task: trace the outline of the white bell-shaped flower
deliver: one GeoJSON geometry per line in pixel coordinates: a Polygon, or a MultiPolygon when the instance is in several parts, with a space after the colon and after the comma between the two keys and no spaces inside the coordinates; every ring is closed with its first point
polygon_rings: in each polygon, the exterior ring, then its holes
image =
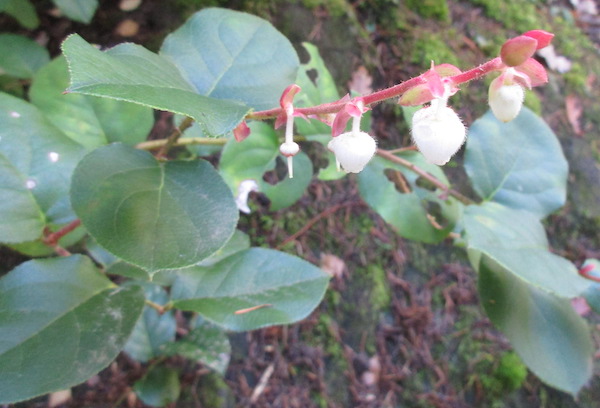
{"type": "Polygon", "coordinates": [[[376,150],[376,142],[368,133],[360,131],[351,131],[339,135],[335,137],[328,143],[328,147],[335,155],[338,162],[345,171],[351,173],[358,173],[363,170],[374,154],[376,150]]]}
{"type": "Polygon", "coordinates": [[[466,138],[466,130],[464,125],[456,113],[451,108],[447,107],[445,100],[434,99],[429,107],[423,108],[415,113],[412,120],[412,137],[419,150],[428,162],[438,165],[445,165],[450,159],[460,148],[466,138]]]}
{"type": "Polygon", "coordinates": [[[490,86],[489,91],[489,104],[492,111],[496,118],[503,122],[508,122],[514,119],[519,113],[522,107],[524,98],[524,89],[518,84],[496,86],[494,80],[490,86]]]}

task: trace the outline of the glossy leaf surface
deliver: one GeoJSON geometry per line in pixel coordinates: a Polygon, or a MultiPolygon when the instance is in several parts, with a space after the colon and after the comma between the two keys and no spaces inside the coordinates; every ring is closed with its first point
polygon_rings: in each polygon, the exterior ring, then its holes
{"type": "Polygon", "coordinates": [[[477,193],[485,200],[490,200],[512,208],[526,210],[536,214],[539,218],[543,218],[564,205],[566,197],[566,184],[568,165],[556,136],[544,121],[524,106],[517,118],[507,123],[501,122],[489,111],[469,128],[466,146],[465,168],[477,193]]]}
{"type": "MultiPolygon", "coordinates": [[[[432,191],[423,187],[416,174],[399,165],[376,156],[358,176],[359,191],[364,200],[373,209],[403,237],[429,243],[434,243],[443,240],[453,228],[455,220],[460,210],[457,201],[451,197],[445,200],[438,197],[443,193],[437,189],[432,191]],[[396,183],[404,183],[405,192],[399,192],[394,182],[389,180],[385,173],[386,169],[397,171],[396,177],[400,178],[396,183]]],[[[425,162],[421,153],[407,152],[401,156],[437,177],[441,181],[448,184],[446,177],[439,167],[425,162]]]]}
{"type": "Polygon", "coordinates": [[[223,329],[203,320],[202,318],[197,318],[194,327],[188,334],[177,341],[165,345],[164,352],[167,355],[179,355],[196,362],[204,364],[222,375],[226,372],[229,363],[231,351],[231,346],[227,336],[223,329]]]}
{"type": "Polygon", "coordinates": [[[70,67],[71,81],[70,92],[105,97],[137,103],[157,109],[165,110],[191,117],[202,125],[207,134],[216,136],[221,135],[235,128],[249,111],[248,107],[238,102],[214,99],[198,94],[194,87],[185,80],[177,68],[167,59],[153,53],[138,45],[127,43],[121,44],[102,53],[77,35],[72,35],[63,42],[62,48],[70,67]]]}
{"type": "MultiPolygon", "coordinates": [[[[49,122],[33,105],[14,97],[0,93],[0,154],[3,158],[1,169],[0,186],[4,189],[11,185],[17,189],[12,192],[23,197],[23,186],[32,194],[41,212],[45,215],[47,223],[59,225],[72,221],[75,217],[68,199],[68,192],[71,175],[76,164],[85,152],[82,146],[72,141],[49,122]]],[[[2,220],[29,207],[29,215],[33,215],[31,203],[19,209],[21,201],[3,203],[3,210],[12,212],[0,214],[2,220]]],[[[40,236],[32,231],[22,233],[33,240],[40,236]]],[[[39,223],[39,216],[35,216],[35,224],[39,223]]],[[[39,232],[39,225],[33,228],[39,232]]],[[[19,241],[23,238],[11,242],[19,241]]]]}
{"type": "Polygon", "coordinates": [[[479,265],[479,290],[482,304],[493,323],[502,330],[524,362],[537,376],[549,385],[574,395],[586,384],[592,373],[592,343],[586,322],[576,313],[568,300],[559,298],[520,279],[484,254],[479,265]]]}
{"type": "Polygon", "coordinates": [[[277,107],[279,98],[284,89],[294,81],[299,63],[298,57],[291,43],[268,22],[250,14],[218,8],[207,8],[195,14],[181,27],[166,38],[160,52],[177,66],[186,80],[191,83],[199,94],[214,98],[241,101],[256,110],[261,110],[277,107]]]}
{"type": "Polygon", "coordinates": [[[67,388],[86,380],[106,366],[115,358],[127,340],[142,310],[144,299],[141,289],[136,287],[116,289],[113,283],[97,271],[88,257],[74,256],[25,262],[0,279],[0,330],[3,334],[0,343],[0,403],[14,402],[50,392],[67,388]]]}
{"type": "Polygon", "coordinates": [[[36,71],[50,61],[49,53],[46,49],[34,41],[26,37],[13,34],[0,34],[0,55],[2,55],[2,59],[0,59],[0,74],[6,74],[17,78],[26,79],[32,78],[36,71]]]}
{"type": "MultiPolygon", "coordinates": [[[[130,356],[136,360],[142,362],[147,362],[153,358],[161,355],[164,348],[168,343],[175,340],[176,328],[176,322],[173,310],[169,310],[161,315],[158,311],[147,305],[144,308],[141,318],[137,322],[132,333],[124,347],[124,351],[130,356]]],[[[169,297],[166,291],[159,286],[148,283],[143,285],[146,299],[162,306],[169,302],[169,297]]]]}
{"type": "Polygon", "coordinates": [[[238,217],[238,212],[231,193],[221,178],[208,162],[202,160],[158,162],[151,154],[120,144],[114,144],[97,149],[82,160],[75,171],[71,191],[71,199],[74,208],[84,225],[99,244],[121,259],[145,269],[150,273],[163,269],[178,268],[192,265],[211,255],[225,244],[234,232],[238,217]]]}
{"type": "Polygon", "coordinates": [[[192,267],[180,272],[171,291],[175,308],[197,312],[205,318],[229,330],[250,330],[277,324],[289,324],[304,318],[320,303],[330,278],[318,268],[296,257],[272,250],[257,248],[253,248],[235,254],[208,268],[192,267]]]}
{"type": "Polygon", "coordinates": [[[65,16],[72,20],[86,24],[90,23],[98,6],[98,0],[52,0],[55,4],[65,16]]]}
{"type": "Polygon", "coordinates": [[[464,224],[468,248],[479,251],[487,255],[511,273],[530,284],[564,297],[574,297],[583,293],[591,283],[579,276],[574,265],[566,259],[554,254],[549,251],[546,234],[542,225],[534,214],[526,211],[516,210],[494,203],[486,203],[480,206],[471,205],[465,208],[464,224]]]}
{"type": "Polygon", "coordinates": [[[93,149],[112,142],[122,142],[126,144],[136,144],[145,140],[153,125],[154,119],[152,110],[148,107],[112,99],[95,97],[77,94],[63,94],[69,84],[68,69],[65,58],[59,57],[41,69],[34,77],[29,93],[31,102],[43,112],[51,122],[73,140],[89,149],[93,149]]]}

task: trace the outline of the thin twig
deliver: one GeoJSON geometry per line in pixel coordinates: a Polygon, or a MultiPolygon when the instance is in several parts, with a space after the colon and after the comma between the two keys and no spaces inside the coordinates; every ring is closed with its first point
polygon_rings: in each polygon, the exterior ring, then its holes
{"type": "Polygon", "coordinates": [[[78,219],[73,221],[59,230],[53,233],[49,233],[45,235],[43,239],[43,243],[48,246],[53,247],[57,245],[59,240],[64,236],[78,227],[82,222],[78,219]]]}
{"type": "Polygon", "coordinates": [[[397,156],[386,150],[381,149],[377,149],[377,154],[381,157],[407,168],[430,182],[443,191],[454,197],[464,204],[468,205],[476,203],[474,201],[448,186],[434,176],[407,160],[397,156]]]}
{"type": "Polygon", "coordinates": [[[168,311],[168,310],[172,309],[172,304],[168,303],[163,306],[151,301],[147,299],[145,299],[145,304],[154,309],[161,315],[168,311]]]}
{"type": "Polygon", "coordinates": [[[250,401],[251,405],[255,403],[263,392],[269,380],[273,373],[274,369],[274,363],[271,363],[264,372],[261,377],[251,396],[250,401]]]}
{"type": "Polygon", "coordinates": [[[165,157],[168,152],[172,146],[176,143],[185,130],[192,126],[194,120],[190,117],[186,117],[181,123],[169,136],[166,140],[165,144],[161,147],[157,154],[157,157],[165,157]]]}
{"type": "MultiPolygon", "coordinates": [[[[187,138],[179,139],[170,146],[173,147],[178,146],[197,145],[223,145],[229,140],[225,138],[202,138],[198,137],[196,138],[187,138]]],[[[164,147],[167,143],[168,139],[161,139],[157,140],[154,140],[142,142],[136,145],[136,148],[143,150],[152,150],[164,147]]]]}

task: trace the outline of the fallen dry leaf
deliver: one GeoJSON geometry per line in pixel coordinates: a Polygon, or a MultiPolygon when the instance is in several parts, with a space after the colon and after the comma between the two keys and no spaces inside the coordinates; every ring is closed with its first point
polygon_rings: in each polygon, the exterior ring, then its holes
{"type": "Polygon", "coordinates": [[[49,394],[48,401],[48,407],[53,408],[65,404],[71,400],[72,396],[71,389],[66,389],[68,390],[63,390],[54,392],[49,394]]]}
{"type": "Polygon", "coordinates": [[[142,2],[142,0],[121,0],[119,7],[122,11],[130,11],[134,10],[140,6],[142,2]]]}
{"type": "Polygon", "coordinates": [[[321,254],[321,269],[325,272],[331,276],[336,279],[340,279],[343,277],[344,271],[346,267],[345,262],[337,256],[330,254],[321,254]]]}
{"type": "Polygon", "coordinates": [[[130,37],[134,36],[138,33],[140,25],[135,20],[127,19],[120,22],[115,31],[119,35],[123,37],[130,37]]]}
{"type": "Polygon", "coordinates": [[[362,95],[370,94],[372,91],[372,78],[369,74],[367,70],[364,66],[360,66],[356,71],[352,73],[352,77],[348,85],[350,90],[362,95]]]}
{"type": "Polygon", "coordinates": [[[568,95],[565,100],[565,106],[568,120],[574,132],[577,136],[581,136],[583,133],[580,122],[580,119],[583,112],[583,106],[580,99],[574,95],[568,95]]]}

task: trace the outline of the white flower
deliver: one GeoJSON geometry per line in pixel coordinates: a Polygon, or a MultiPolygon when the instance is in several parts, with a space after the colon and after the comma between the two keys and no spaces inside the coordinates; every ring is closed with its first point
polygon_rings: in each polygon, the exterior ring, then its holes
{"type": "Polygon", "coordinates": [[[444,100],[434,99],[431,103],[431,107],[422,108],[414,114],[412,121],[412,137],[419,150],[428,162],[438,165],[445,165],[450,159],[460,148],[466,138],[466,130],[464,125],[458,116],[451,108],[447,107],[444,100]]]}
{"type": "Polygon", "coordinates": [[[355,173],[361,172],[373,156],[376,150],[376,142],[368,133],[360,131],[351,131],[339,135],[335,137],[328,143],[328,147],[335,155],[338,162],[346,172],[355,173]]]}
{"type": "Polygon", "coordinates": [[[496,118],[504,122],[508,122],[514,119],[520,111],[523,104],[524,96],[524,91],[522,87],[517,84],[496,86],[493,81],[489,89],[489,104],[492,111],[496,118]]]}

